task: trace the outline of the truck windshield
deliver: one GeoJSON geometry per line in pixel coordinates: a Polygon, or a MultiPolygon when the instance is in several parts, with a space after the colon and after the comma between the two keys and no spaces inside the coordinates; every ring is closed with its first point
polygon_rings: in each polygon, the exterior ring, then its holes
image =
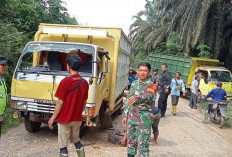
{"type": "Polygon", "coordinates": [[[228,71],[210,71],[211,75],[211,80],[214,81],[227,82],[231,82],[232,81],[230,72],[228,71]]]}
{"type": "Polygon", "coordinates": [[[82,65],[80,69],[79,68],[79,72],[92,74],[93,65],[92,64],[92,60],[95,49],[93,46],[89,45],[80,44],[60,43],[29,43],[26,47],[22,54],[21,59],[18,66],[18,70],[20,70],[30,72],[60,72],[64,71],[63,72],[67,71],[67,65],[66,60],[67,56],[71,54],[75,54],[79,55],[82,61],[82,65]]]}
{"type": "Polygon", "coordinates": [[[58,43],[54,42],[30,42],[25,48],[23,54],[27,53],[39,51],[50,51],[61,52],[66,53],[77,52],[78,50],[84,53],[92,54],[93,55],[95,51],[95,48],[91,45],[80,44],[72,43],[67,43],[63,42],[58,43]]]}

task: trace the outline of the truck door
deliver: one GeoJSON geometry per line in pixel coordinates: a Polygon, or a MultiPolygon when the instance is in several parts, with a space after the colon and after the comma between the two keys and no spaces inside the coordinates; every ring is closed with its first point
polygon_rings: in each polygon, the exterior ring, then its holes
{"type": "Polygon", "coordinates": [[[208,78],[209,74],[208,71],[201,70],[197,70],[199,71],[200,81],[199,85],[199,89],[203,96],[207,95],[209,91],[209,83],[208,78]]]}

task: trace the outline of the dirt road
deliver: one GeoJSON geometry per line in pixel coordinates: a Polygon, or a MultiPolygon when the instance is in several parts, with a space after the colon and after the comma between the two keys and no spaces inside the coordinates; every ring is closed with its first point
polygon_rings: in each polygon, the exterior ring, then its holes
{"type": "MultiPolygon", "coordinates": [[[[180,98],[177,115],[175,117],[171,115],[171,110],[170,101],[168,108],[166,117],[161,119],[160,126],[160,135],[158,141],[158,145],[150,145],[150,156],[173,157],[212,157],[232,157],[232,130],[227,128],[221,129],[214,124],[202,124],[203,117],[203,113],[201,113],[197,110],[190,109],[188,106],[188,100],[180,98]]],[[[37,133],[33,134],[26,132],[23,125],[12,129],[2,136],[0,143],[0,157],[53,157],[58,156],[57,133],[52,132],[45,126],[37,133]]],[[[82,139],[82,143],[85,145],[86,157],[126,157],[126,149],[107,142],[108,135],[107,130],[96,133],[90,133],[88,131],[82,139]]],[[[121,116],[117,117],[113,122],[115,128],[123,129],[121,122],[121,116]]],[[[69,156],[73,157],[77,156],[74,150],[74,146],[70,143],[69,152],[69,156]]]]}

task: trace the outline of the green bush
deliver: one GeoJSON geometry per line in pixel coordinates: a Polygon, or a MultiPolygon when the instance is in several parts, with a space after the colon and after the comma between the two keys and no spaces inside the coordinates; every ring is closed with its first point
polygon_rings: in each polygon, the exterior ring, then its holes
{"type": "Polygon", "coordinates": [[[166,46],[166,52],[169,54],[179,55],[183,53],[183,49],[181,43],[181,39],[180,35],[176,32],[172,32],[170,37],[168,41],[167,39],[166,46]]]}
{"type": "Polygon", "coordinates": [[[8,129],[15,127],[21,124],[24,120],[23,118],[15,119],[13,117],[13,112],[9,104],[8,104],[6,108],[5,112],[3,116],[3,122],[2,129],[2,133],[6,133],[8,129]]]}
{"type": "Polygon", "coordinates": [[[175,32],[172,32],[169,38],[166,42],[162,42],[154,49],[154,53],[164,53],[174,55],[182,55],[183,53],[183,47],[181,43],[181,38],[179,34],[175,32]]]}
{"type": "Polygon", "coordinates": [[[200,108],[204,110],[207,108],[208,104],[205,102],[201,102],[200,104],[200,108]]]}
{"type": "Polygon", "coordinates": [[[131,61],[130,66],[133,66],[135,70],[136,69],[137,69],[138,64],[143,61],[148,61],[148,55],[144,52],[139,52],[141,53],[137,53],[132,59],[131,57],[131,61]]]}
{"type": "Polygon", "coordinates": [[[197,50],[199,50],[200,51],[198,55],[199,57],[206,58],[211,58],[212,56],[211,52],[211,48],[207,45],[203,44],[201,44],[197,46],[197,50]]]}
{"type": "Polygon", "coordinates": [[[226,118],[229,120],[226,121],[226,125],[232,128],[232,100],[231,100],[227,103],[229,104],[226,110],[226,118]]]}

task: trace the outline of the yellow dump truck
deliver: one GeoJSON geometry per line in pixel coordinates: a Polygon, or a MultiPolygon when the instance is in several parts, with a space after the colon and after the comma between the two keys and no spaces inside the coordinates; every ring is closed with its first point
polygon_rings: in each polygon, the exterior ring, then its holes
{"type": "Polygon", "coordinates": [[[86,127],[98,127],[99,125],[103,128],[112,126],[111,115],[122,107],[122,97],[124,90],[128,85],[128,76],[130,59],[131,47],[130,43],[126,36],[120,28],[86,27],[82,27],[74,25],[40,24],[39,28],[35,35],[35,42],[29,42],[25,47],[19,60],[12,79],[11,98],[11,106],[15,112],[25,117],[25,127],[28,132],[38,132],[42,123],[47,123],[54,111],[57,98],[54,95],[61,80],[69,76],[66,67],[66,57],[71,54],[78,54],[82,60],[82,65],[79,71],[80,75],[89,82],[89,95],[83,115],[86,127]]]}
{"type": "Polygon", "coordinates": [[[195,57],[190,57],[174,56],[162,54],[150,53],[149,57],[149,61],[150,61],[153,67],[155,67],[160,68],[163,63],[167,63],[169,71],[171,72],[173,78],[175,77],[175,73],[177,72],[181,72],[181,77],[184,81],[187,89],[187,93],[189,94],[192,81],[196,71],[198,71],[201,79],[200,78],[199,91],[201,96],[206,96],[212,89],[217,88],[216,86],[216,82],[219,81],[223,84],[222,88],[226,90],[228,97],[231,98],[232,96],[232,81],[231,72],[227,69],[226,68],[221,66],[222,63],[218,62],[220,61],[216,59],[211,59],[195,57]]]}

